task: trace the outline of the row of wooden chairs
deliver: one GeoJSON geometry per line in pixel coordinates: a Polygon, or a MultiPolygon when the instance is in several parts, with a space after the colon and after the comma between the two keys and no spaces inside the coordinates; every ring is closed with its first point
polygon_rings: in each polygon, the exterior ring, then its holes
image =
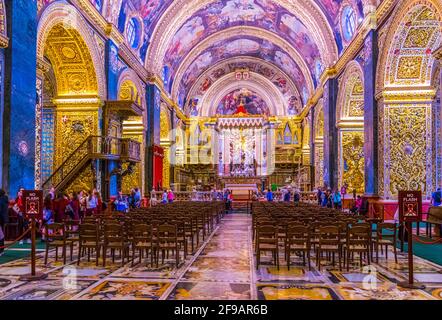
{"type": "Polygon", "coordinates": [[[311,252],[315,253],[318,266],[320,271],[323,254],[332,259],[333,266],[337,254],[339,261],[339,268],[342,269],[342,259],[349,270],[350,258],[354,259],[354,254],[359,254],[361,267],[364,257],[369,265],[375,250],[376,252],[376,262],[379,258],[379,248],[385,248],[387,258],[388,247],[392,246],[397,263],[396,241],[397,229],[395,223],[377,223],[376,230],[372,230],[372,224],[361,220],[361,217],[349,216],[333,209],[321,208],[311,204],[303,204],[296,206],[289,204],[256,203],[252,208],[253,218],[254,239],[257,261],[257,269],[261,261],[261,251],[267,251],[271,252],[274,264],[279,268],[279,253],[281,246],[284,251],[284,257],[287,262],[287,268],[290,269],[292,252],[303,256],[304,266],[307,260],[310,269],[311,252]]]}
{"type": "Polygon", "coordinates": [[[152,266],[155,261],[158,268],[160,253],[163,265],[165,257],[168,257],[170,252],[175,256],[176,265],[179,265],[181,252],[186,260],[189,242],[193,253],[200,244],[200,233],[203,237],[203,242],[207,233],[211,232],[223,213],[223,206],[216,202],[208,202],[195,205],[180,205],[170,204],[161,206],[163,210],[139,209],[127,214],[97,215],[85,218],[81,221],[66,221],[62,224],[50,224],[46,226],[46,248],[45,265],[47,262],[49,249],[54,246],[56,254],[56,260],[58,260],[58,249],[62,249],[64,263],[66,263],[66,249],[70,247],[70,256],[72,262],[74,245],[78,242],[78,261],[87,254],[88,261],[90,261],[91,253],[96,253],[96,266],[102,253],[103,266],[105,266],[107,254],[110,249],[113,263],[115,259],[115,250],[120,252],[122,266],[130,256],[130,249],[132,249],[132,265],[135,260],[135,252],[139,253],[140,263],[144,253],[151,256],[152,266]]]}

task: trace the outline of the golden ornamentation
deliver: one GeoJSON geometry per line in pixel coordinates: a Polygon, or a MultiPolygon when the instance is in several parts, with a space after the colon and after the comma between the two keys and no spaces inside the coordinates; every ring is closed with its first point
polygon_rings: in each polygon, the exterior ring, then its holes
{"type": "Polygon", "coordinates": [[[413,56],[411,57],[401,57],[399,60],[397,77],[399,78],[397,79],[419,79],[420,77],[423,59],[423,57],[419,56],[413,56]]]}
{"type": "Polygon", "coordinates": [[[98,112],[61,111],[57,111],[56,130],[56,151],[55,155],[56,157],[55,162],[57,167],[72,154],[75,149],[91,135],[98,135],[98,112]]]}
{"type": "Polygon", "coordinates": [[[324,185],[323,177],[324,173],[324,151],[323,144],[317,143],[315,143],[315,185],[316,187],[320,187],[324,185]]]}
{"type": "Polygon", "coordinates": [[[431,178],[428,186],[427,181],[428,175],[432,176],[432,172],[427,172],[427,163],[431,163],[432,159],[431,144],[431,108],[419,106],[409,105],[410,106],[388,107],[385,114],[387,127],[385,133],[387,138],[389,159],[385,159],[386,166],[385,170],[389,175],[389,194],[394,196],[397,195],[399,190],[421,190],[425,194],[431,187],[431,178]]]}
{"type": "Polygon", "coordinates": [[[426,48],[432,36],[436,29],[428,28],[411,28],[406,38],[404,45],[405,48],[426,48]]]}
{"type": "MultiPolygon", "coordinates": [[[[122,191],[126,194],[130,193],[130,190],[136,187],[142,188],[143,182],[142,176],[143,170],[142,165],[144,165],[144,156],[142,156],[142,162],[135,164],[133,173],[122,178],[122,191]]],[[[143,135],[141,134],[134,135],[130,134],[125,134],[122,138],[129,138],[135,141],[142,143],[143,139],[143,135]]],[[[123,171],[127,169],[129,163],[123,163],[123,171]]],[[[141,150],[142,154],[144,154],[143,147],[142,145],[141,150]]]]}
{"type": "Polygon", "coordinates": [[[94,174],[92,170],[90,165],[88,165],[74,180],[69,186],[65,189],[66,193],[76,192],[78,193],[83,190],[88,192],[94,188],[94,174]]]}
{"type": "Polygon", "coordinates": [[[164,148],[163,168],[162,179],[164,189],[165,188],[170,188],[170,149],[168,148],[164,148]]]}
{"type": "Polygon", "coordinates": [[[352,117],[363,117],[364,115],[364,106],[363,101],[351,100],[353,101],[349,101],[349,116],[352,117]]]}
{"type": "Polygon", "coordinates": [[[63,24],[57,24],[49,32],[45,47],[45,54],[51,62],[54,68],[55,77],[57,81],[58,95],[89,94],[97,94],[98,90],[98,84],[91,55],[86,44],[76,29],[66,29],[63,24]]]}
{"type": "Polygon", "coordinates": [[[344,131],[342,134],[342,147],[341,172],[341,185],[347,184],[349,190],[351,191],[356,190],[357,193],[362,193],[366,190],[364,189],[365,181],[365,173],[364,153],[363,149],[364,145],[364,132],[358,132],[344,131]]]}

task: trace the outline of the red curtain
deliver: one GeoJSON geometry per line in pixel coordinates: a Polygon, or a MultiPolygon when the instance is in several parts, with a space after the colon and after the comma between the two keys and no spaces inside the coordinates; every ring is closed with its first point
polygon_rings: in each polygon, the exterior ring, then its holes
{"type": "Polygon", "coordinates": [[[153,149],[153,187],[158,190],[158,189],[162,189],[163,185],[162,179],[163,167],[164,150],[162,147],[158,146],[154,146],[153,149]]]}

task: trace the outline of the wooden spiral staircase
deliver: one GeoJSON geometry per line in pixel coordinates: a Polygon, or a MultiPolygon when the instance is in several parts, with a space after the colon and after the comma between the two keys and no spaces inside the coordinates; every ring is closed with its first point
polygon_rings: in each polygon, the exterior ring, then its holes
{"type": "Polygon", "coordinates": [[[61,191],[74,181],[77,176],[94,160],[108,160],[134,162],[141,162],[141,145],[140,143],[130,139],[118,138],[106,136],[89,136],[74,150],[43,184],[42,189],[46,195],[53,186],[57,192],[61,191]]]}

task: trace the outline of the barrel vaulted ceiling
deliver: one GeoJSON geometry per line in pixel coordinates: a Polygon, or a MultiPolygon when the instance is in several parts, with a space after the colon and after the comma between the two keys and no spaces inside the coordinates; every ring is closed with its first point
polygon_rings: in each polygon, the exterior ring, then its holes
{"type": "MultiPolygon", "coordinates": [[[[239,56],[243,64],[253,64],[254,68],[262,69],[270,65],[283,78],[288,79],[296,87],[294,96],[304,104],[319,82],[320,76],[327,67],[332,65],[350,42],[363,19],[363,0],[89,0],[102,15],[125,35],[129,45],[147,69],[163,79],[164,87],[183,109],[193,98],[188,95],[199,90],[193,88],[206,78],[215,81],[208,73],[215,65],[239,56]]],[[[38,0],[40,11],[45,5],[58,0],[38,0]]]]}

